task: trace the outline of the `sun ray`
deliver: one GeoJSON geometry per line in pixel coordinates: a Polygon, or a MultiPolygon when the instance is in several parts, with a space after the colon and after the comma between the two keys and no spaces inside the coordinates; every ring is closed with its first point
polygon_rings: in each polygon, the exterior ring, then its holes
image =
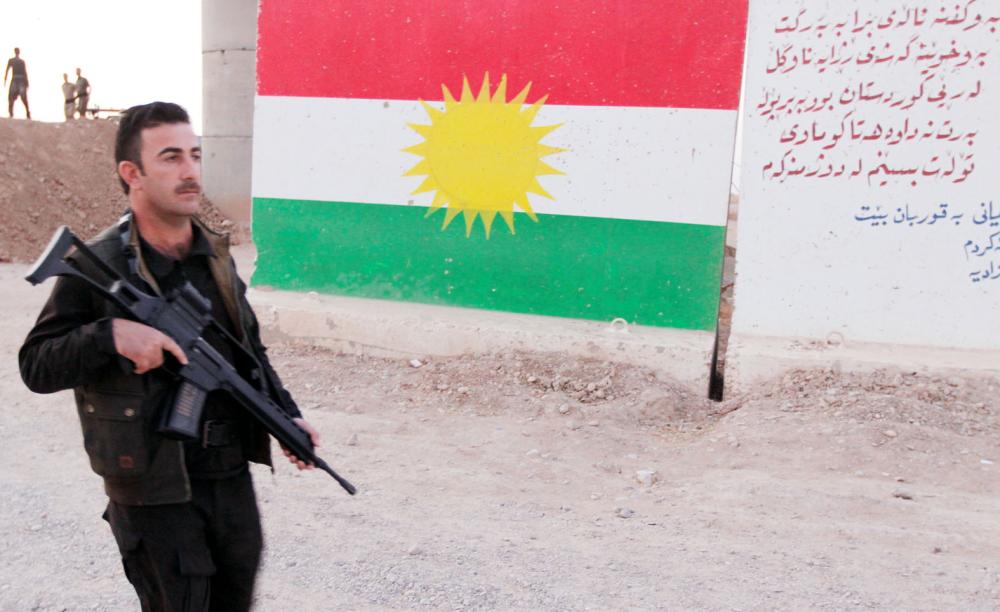
{"type": "Polygon", "coordinates": [[[547,95],[539,99],[528,108],[522,111],[522,117],[530,124],[535,118],[537,114],[542,107],[547,98],[547,95]]]}
{"type": "Polygon", "coordinates": [[[474,98],[472,93],[470,84],[467,77],[463,75],[463,80],[461,96],[460,102],[464,104],[467,103],[473,102],[474,98]]]}
{"type": "Polygon", "coordinates": [[[550,155],[567,151],[567,149],[556,147],[554,147],[542,144],[538,144],[539,157],[544,157],[550,155]]]}
{"type": "Polygon", "coordinates": [[[445,210],[445,216],[443,224],[441,229],[446,229],[453,219],[461,213],[463,209],[450,207],[445,210]]]}
{"type": "Polygon", "coordinates": [[[411,192],[411,195],[415,195],[436,190],[439,186],[433,176],[428,176],[421,184],[418,188],[411,192]]]}
{"type": "Polygon", "coordinates": [[[444,115],[444,112],[432,106],[425,101],[420,99],[420,103],[424,109],[427,113],[431,120],[432,124],[436,122],[440,118],[444,115]]]}
{"type": "Polygon", "coordinates": [[[500,216],[502,217],[510,231],[512,235],[516,233],[514,223],[514,216],[512,211],[499,211],[500,216]]]}
{"type": "Polygon", "coordinates": [[[532,207],[531,206],[526,194],[524,194],[518,198],[517,204],[533,221],[538,222],[538,219],[532,207]]]}
{"type": "Polygon", "coordinates": [[[507,75],[503,73],[492,93],[489,73],[484,73],[480,86],[474,95],[468,76],[463,75],[460,95],[457,100],[447,85],[442,84],[444,110],[420,100],[431,124],[409,123],[409,127],[425,139],[402,150],[422,157],[403,176],[420,176],[424,178],[413,194],[434,193],[425,215],[429,217],[438,210],[445,209],[441,229],[446,230],[455,218],[462,214],[466,237],[470,236],[478,218],[481,222],[487,239],[491,237],[493,224],[499,215],[511,233],[515,235],[515,207],[533,221],[540,222],[530,202],[536,196],[554,199],[538,180],[541,176],[565,174],[558,167],[541,159],[566,150],[540,142],[560,125],[532,126],[548,98],[544,95],[531,103],[527,102],[531,86],[530,81],[508,102],[507,75]]]}
{"type": "Polygon", "coordinates": [[[537,179],[532,179],[532,183],[526,190],[527,193],[534,193],[540,195],[549,199],[554,200],[553,196],[546,191],[538,181],[537,179]]]}
{"type": "Polygon", "coordinates": [[[549,175],[566,175],[563,171],[553,167],[545,162],[540,160],[538,163],[538,169],[536,172],[536,176],[549,175]]]}
{"type": "Polygon", "coordinates": [[[494,93],[491,102],[495,104],[505,104],[506,102],[505,98],[506,94],[507,75],[503,74],[495,92],[494,93]]]}
{"type": "Polygon", "coordinates": [[[405,148],[401,150],[404,152],[411,153],[416,155],[425,156],[428,148],[428,143],[425,141],[405,148]]]}
{"type": "Polygon", "coordinates": [[[444,99],[445,107],[445,113],[452,111],[457,107],[457,102],[448,88],[445,84],[442,84],[442,94],[444,99]]]}
{"type": "Polygon", "coordinates": [[[439,190],[435,194],[432,202],[429,208],[427,215],[428,216],[432,213],[438,210],[446,204],[448,203],[448,198],[444,191],[439,190]]]}
{"type": "Polygon", "coordinates": [[[542,126],[534,126],[529,128],[533,136],[539,141],[547,135],[553,131],[559,128],[563,124],[554,124],[556,125],[542,126]]]}
{"type": "Polygon", "coordinates": [[[421,124],[408,124],[408,126],[426,139],[430,136],[433,126],[421,124]]]}
{"type": "Polygon", "coordinates": [[[476,98],[476,102],[483,103],[488,103],[490,96],[490,87],[489,74],[490,73],[486,72],[478,95],[476,98]]]}
{"type": "Polygon", "coordinates": [[[519,108],[523,105],[526,99],[532,84],[530,81],[508,104],[515,106],[519,108]]]}
{"type": "Polygon", "coordinates": [[[473,209],[463,209],[463,214],[466,230],[466,237],[469,237],[475,220],[478,215],[478,211],[473,209]]]}
{"type": "Polygon", "coordinates": [[[426,175],[430,174],[430,166],[426,159],[423,159],[420,161],[406,172],[403,176],[411,176],[426,175]]]}
{"type": "Polygon", "coordinates": [[[480,212],[480,216],[483,222],[486,238],[488,239],[490,238],[492,222],[497,214],[497,211],[493,210],[485,210],[480,212]]]}

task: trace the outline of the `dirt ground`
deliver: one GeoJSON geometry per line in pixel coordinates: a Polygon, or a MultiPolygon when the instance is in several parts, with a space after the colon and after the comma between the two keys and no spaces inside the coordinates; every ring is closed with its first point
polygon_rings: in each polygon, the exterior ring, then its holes
{"type": "MultiPolygon", "coordinates": [[[[116,177],[114,159],[114,140],[117,123],[113,120],[92,120],[57,123],[0,119],[0,258],[0,262],[26,262],[34,260],[58,226],[65,224],[81,237],[88,238],[115,221],[128,206],[116,177]]],[[[217,229],[236,229],[207,200],[203,205],[206,221],[217,229]]]]}
{"type": "MultiPolygon", "coordinates": [[[[648,369],[550,354],[518,353],[420,359],[380,359],[272,343],[272,360],[325,442],[322,455],[361,490],[352,499],[323,473],[296,473],[288,464],[254,469],[267,542],[257,595],[257,610],[509,609],[526,610],[688,609],[723,610],[815,609],[1000,610],[1000,380],[891,371],[856,376],[829,371],[795,372],[717,404],[648,369]]],[[[33,395],[20,382],[15,355],[50,287],[33,288],[21,278],[56,226],[66,221],[85,237],[116,218],[123,207],[108,160],[114,125],[106,120],[57,126],[0,120],[0,259],[0,295],[0,394],[8,398],[0,428],[0,549],[0,610],[137,610],[107,525],[100,518],[105,499],[99,478],[89,470],[70,394],[33,395]]],[[[212,222],[224,228],[226,221],[208,208],[212,222]]]]}
{"type": "MultiPolygon", "coordinates": [[[[717,610],[820,609],[994,610],[1000,608],[999,381],[890,372],[861,376],[818,371],[793,373],[742,397],[712,403],[647,370],[620,364],[579,360],[548,354],[471,355],[411,362],[338,354],[303,346],[272,345],[272,360],[326,441],[323,456],[361,490],[351,499],[324,473],[296,473],[286,464],[254,470],[267,541],[258,590],[257,610],[460,609],[702,609],[717,610]],[[643,483],[636,476],[641,469],[656,472],[643,483]]],[[[48,291],[21,281],[25,265],[2,264],[0,273],[0,388],[8,407],[0,424],[1,534],[0,610],[136,610],[107,526],[100,518],[104,502],[99,478],[88,470],[70,394],[32,395],[19,381],[15,353],[48,291]]]]}

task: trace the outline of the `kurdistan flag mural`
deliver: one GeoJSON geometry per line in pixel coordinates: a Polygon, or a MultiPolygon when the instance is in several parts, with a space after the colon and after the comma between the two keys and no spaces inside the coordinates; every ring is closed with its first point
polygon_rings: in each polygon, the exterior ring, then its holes
{"type": "Polygon", "coordinates": [[[259,254],[254,283],[283,289],[608,321],[620,317],[634,324],[711,331],[716,323],[747,9],[746,1],[502,1],[459,2],[262,0],[259,13],[258,78],[254,125],[253,231],[259,254]]]}

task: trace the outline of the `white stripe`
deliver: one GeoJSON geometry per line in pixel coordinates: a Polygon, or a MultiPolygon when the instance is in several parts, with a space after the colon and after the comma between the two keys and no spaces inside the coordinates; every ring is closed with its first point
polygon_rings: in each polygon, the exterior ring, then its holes
{"type": "MultiPolygon", "coordinates": [[[[686,223],[722,226],[726,222],[737,111],[635,107],[594,107],[545,105],[533,125],[563,124],[543,139],[543,144],[568,149],[544,159],[566,175],[541,176],[539,180],[554,200],[531,194],[530,202],[536,213],[686,223]]],[[[409,195],[424,178],[402,176],[421,158],[401,150],[424,140],[406,124],[429,124],[426,112],[417,101],[397,101],[257,96],[255,109],[253,155],[253,195],[257,197],[428,206],[434,194],[409,195]]]]}

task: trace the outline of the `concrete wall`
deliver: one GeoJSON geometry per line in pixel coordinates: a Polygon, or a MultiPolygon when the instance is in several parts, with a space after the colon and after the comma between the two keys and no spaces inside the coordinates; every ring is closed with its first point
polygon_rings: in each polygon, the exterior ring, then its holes
{"type": "MultiPolygon", "coordinates": [[[[727,386],[735,389],[792,367],[1000,370],[1000,328],[989,321],[1000,305],[1000,203],[994,184],[1000,169],[1000,82],[995,64],[1000,58],[1000,10],[983,2],[775,0],[751,2],[747,58],[736,306],[727,362],[727,386]]],[[[503,264],[505,254],[518,252],[536,227],[522,216],[514,216],[522,243],[487,252],[501,238],[462,234],[459,216],[446,239],[418,225],[422,211],[400,226],[394,211],[372,205],[425,209],[434,193],[414,198],[403,174],[416,160],[398,155],[401,148],[420,143],[405,125],[428,123],[416,99],[439,100],[436,88],[470,68],[418,57],[433,46],[432,31],[407,18],[406,52],[383,74],[374,62],[386,52],[383,39],[370,57],[361,42],[338,48],[342,29],[319,23],[333,15],[305,0],[264,2],[304,21],[270,20],[274,36],[264,46],[272,64],[257,102],[266,111],[279,102],[287,106],[258,121],[262,167],[253,189],[269,220],[263,232],[266,285],[390,299],[386,302],[263,291],[257,298],[272,305],[273,332],[343,348],[421,354],[531,346],[608,357],[619,351],[700,384],[710,356],[707,328],[626,316],[636,336],[626,344],[597,321],[562,320],[411,304],[415,301],[494,308],[491,294],[463,303],[452,298],[462,263],[443,251],[437,268],[429,264],[405,296],[415,258],[429,247],[488,254],[467,267],[495,291],[488,262],[500,262],[495,277],[522,294],[543,298],[515,311],[528,312],[545,300],[546,281],[524,284],[545,267],[503,264]],[[344,206],[355,204],[392,215],[392,229],[375,232],[344,206]],[[355,122],[339,135],[336,121],[371,101],[377,131],[355,122]],[[407,272],[379,262],[377,243],[400,246],[407,272]],[[280,209],[335,202],[339,208],[285,216],[280,209]],[[357,263],[370,264],[390,276],[372,286],[357,263]],[[282,54],[301,64],[294,75],[283,74],[282,54]],[[446,72],[427,77],[413,70],[421,67],[446,72]],[[354,260],[342,259],[346,245],[354,260]],[[651,321],[664,329],[642,328],[651,321]]],[[[204,43],[206,194],[239,222],[250,218],[257,3],[225,0],[203,3],[204,43]]],[[[573,129],[574,115],[552,115],[566,93],[535,75],[535,95],[554,92],[539,117],[565,124],[550,143],[573,152],[551,160],[568,178],[542,181],[556,197],[553,204],[533,199],[538,211],[615,219],[623,210],[596,211],[567,186],[634,209],[621,218],[650,221],[641,175],[630,175],[620,194],[606,193],[609,177],[629,172],[607,164],[603,173],[572,171],[585,146],[557,141],[573,129]]],[[[715,174],[686,171],[702,190],[718,182],[715,174]]],[[[691,154],[692,164],[706,153],[703,141],[691,154]]],[[[719,122],[703,119],[681,123],[711,127],[719,122]]],[[[669,137],[682,144],[682,130],[671,128],[669,137]]],[[[669,204],[672,193],[650,187],[669,204]]],[[[357,14],[378,17],[372,5],[357,14]]],[[[714,215],[695,204],[691,213],[714,215]]],[[[490,19],[489,6],[474,9],[490,19]]],[[[457,96],[461,81],[448,83],[457,96]]]]}
{"type": "Polygon", "coordinates": [[[250,222],[253,113],[255,82],[257,0],[203,0],[202,5],[203,94],[203,152],[204,189],[206,196],[227,215],[240,225],[250,222]]]}
{"type": "Polygon", "coordinates": [[[739,386],[789,366],[868,367],[881,364],[908,367],[969,367],[997,371],[1000,329],[992,320],[1000,308],[1000,195],[996,188],[1000,167],[1000,35],[1000,7],[985,2],[770,0],[751,3],[745,97],[743,167],[734,319],[726,382],[739,386]]]}
{"type": "MultiPolygon", "coordinates": [[[[654,339],[643,353],[686,372],[694,365],[705,383],[716,330],[747,5],[729,0],[581,3],[487,0],[477,3],[445,3],[431,12],[418,0],[373,0],[342,11],[308,0],[262,0],[258,24],[257,91],[254,122],[253,231],[260,257],[253,283],[259,287],[395,302],[386,313],[420,312],[431,329],[465,330],[475,346],[502,346],[503,330],[523,326],[526,339],[542,337],[547,326],[566,342],[522,341],[538,348],[583,346],[612,323],[653,330],[635,334],[654,339]],[[458,307],[493,312],[498,316],[470,315],[477,322],[466,325],[458,307]]],[[[404,344],[408,334],[373,332],[372,342],[404,344]]],[[[350,321],[348,302],[324,301],[350,321]]],[[[396,330],[388,320],[367,320],[373,330],[396,330]]],[[[302,314],[282,327],[316,318],[302,314]]],[[[361,315],[373,309],[370,302],[358,302],[361,315]]],[[[446,346],[439,332],[425,335],[446,346]]]]}

